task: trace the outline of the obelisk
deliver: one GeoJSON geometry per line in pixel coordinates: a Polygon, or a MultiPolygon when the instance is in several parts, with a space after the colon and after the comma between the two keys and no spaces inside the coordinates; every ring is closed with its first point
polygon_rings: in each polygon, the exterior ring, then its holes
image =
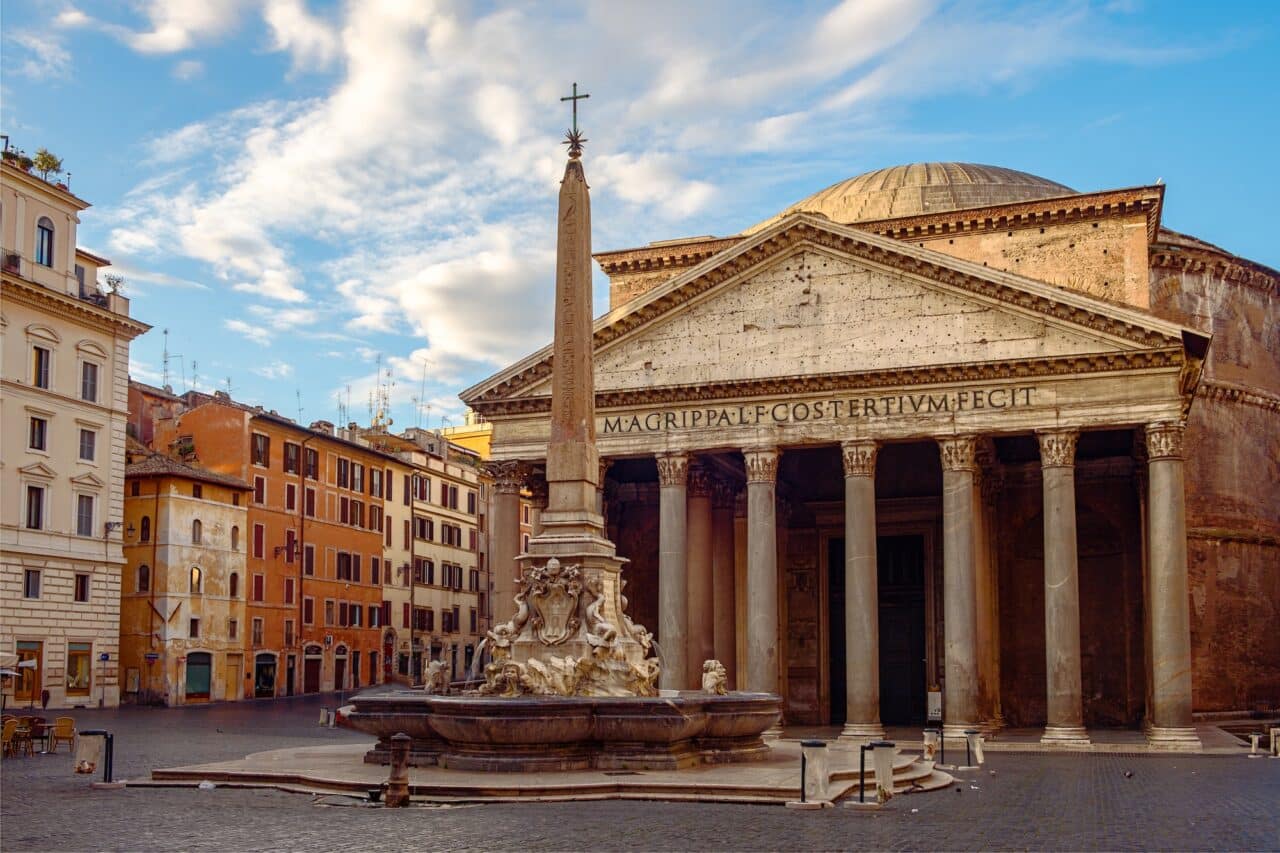
{"type": "Polygon", "coordinates": [[[517,560],[521,572],[514,618],[488,632],[487,641],[495,662],[487,667],[484,692],[509,696],[523,693],[601,696],[654,695],[660,664],[651,656],[651,634],[625,616],[620,571],[625,562],[605,535],[596,497],[600,468],[595,439],[590,211],[589,193],[581,160],[583,138],[576,124],[576,98],[575,84],[575,120],[568,137],[569,152],[559,196],[550,432],[546,459],[547,507],[541,515],[542,529],[517,560]]]}
{"type": "Polygon", "coordinates": [[[548,505],[542,516],[543,531],[537,540],[570,538],[603,541],[603,519],[597,510],[597,483],[599,476],[599,457],[595,442],[595,421],[592,324],[591,227],[589,190],[581,161],[583,139],[576,129],[569,134],[569,154],[559,195],[551,415],[547,461],[548,505]]]}

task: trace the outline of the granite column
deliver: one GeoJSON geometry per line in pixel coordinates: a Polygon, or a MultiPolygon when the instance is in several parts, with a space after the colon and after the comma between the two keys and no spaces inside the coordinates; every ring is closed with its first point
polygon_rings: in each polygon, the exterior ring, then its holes
{"type": "Polygon", "coordinates": [[[744,450],[747,479],[747,569],[746,576],[747,634],[746,689],[751,692],[777,693],[779,687],[778,598],[776,506],[775,488],[779,453],[775,448],[744,450]]]}
{"type": "Polygon", "coordinates": [[[943,472],[943,585],[945,632],[944,645],[944,737],[959,739],[964,737],[965,730],[974,728],[978,722],[978,677],[976,657],[976,581],[974,536],[975,514],[974,510],[975,442],[971,435],[939,440],[943,472]]]}
{"type": "Polygon", "coordinates": [[[700,465],[691,465],[688,472],[687,485],[687,531],[688,615],[687,676],[689,689],[699,686],[704,662],[714,658],[714,610],[712,565],[713,549],[711,482],[707,472],[700,465]]]}
{"type": "Polygon", "coordinates": [[[845,484],[845,648],[846,720],[839,739],[861,741],[884,739],[884,731],[880,718],[879,675],[878,596],[875,500],[875,471],[877,444],[873,441],[848,441],[841,444],[845,484]]]}
{"type": "Polygon", "coordinates": [[[662,665],[659,684],[664,689],[680,690],[689,688],[687,641],[688,635],[687,520],[687,456],[682,453],[663,453],[656,456],[660,490],[659,495],[659,558],[658,573],[659,621],[658,640],[662,654],[662,665]]]}
{"type": "Polygon", "coordinates": [[[713,656],[725,666],[731,688],[736,689],[736,582],[734,518],[735,489],[731,484],[717,480],[712,489],[712,560],[713,594],[713,656]]]}

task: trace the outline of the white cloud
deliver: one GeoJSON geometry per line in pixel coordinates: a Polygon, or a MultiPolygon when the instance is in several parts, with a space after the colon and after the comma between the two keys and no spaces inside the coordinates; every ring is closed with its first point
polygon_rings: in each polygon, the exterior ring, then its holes
{"type": "Polygon", "coordinates": [[[250,368],[251,372],[268,379],[275,380],[286,378],[294,374],[294,368],[288,363],[276,360],[266,365],[250,368]]]}
{"type": "Polygon", "coordinates": [[[70,53],[57,35],[48,31],[10,30],[3,35],[5,62],[5,67],[12,73],[35,80],[65,79],[70,76],[72,63],[70,53]]]}
{"type": "Polygon", "coordinates": [[[224,35],[232,29],[246,4],[246,0],[149,0],[144,5],[144,13],[148,19],[149,28],[136,31],[122,30],[121,35],[129,46],[141,53],[172,53],[188,49],[200,42],[224,35]]]}
{"type": "Polygon", "coordinates": [[[250,305],[248,310],[275,330],[295,331],[301,328],[315,324],[320,318],[319,312],[313,309],[305,308],[287,308],[276,306],[250,305]]]}
{"type": "Polygon", "coordinates": [[[294,70],[311,70],[322,69],[333,63],[340,53],[340,42],[336,31],[332,26],[309,13],[303,0],[268,0],[263,11],[264,18],[272,33],[274,49],[287,52],[291,55],[294,70]]]}
{"type": "Polygon", "coordinates": [[[181,81],[189,81],[197,78],[203,75],[204,71],[204,66],[202,62],[195,60],[182,60],[175,64],[171,73],[174,78],[181,81]]]}
{"type": "Polygon", "coordinates": [[[224,321],[224,327],[240,335],[253,342],[263,346],[269,346],[271,342],[271,335],[264,327],[252,325],[239,319],[229,319],[224,321]]]}

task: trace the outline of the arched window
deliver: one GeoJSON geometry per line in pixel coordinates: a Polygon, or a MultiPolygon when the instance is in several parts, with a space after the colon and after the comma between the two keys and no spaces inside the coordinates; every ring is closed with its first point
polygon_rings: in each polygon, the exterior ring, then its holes
{"type": "Polygon", "coordinates": [[[148,566],[144,564],[138,567],[137,574],[137,592],[146,592],[150,590],[150,570],[148,566]]]}
{"type": "Polygon", "coordinates": [[[143,516],[140,523],[140,541],[145,542],[150,541],[151,535],[151,525],[149,516],[143,516]]]}
{"type": "Polygon", "coordinates": [[[198,567],[192,566],[190,573],[190,593],[195,594],[202,594],[202,570],[198,567]]]}
{"type": "Polygon", "coordinates": [[[235,572],[231,572],[229,580],[229,596],[233,598],[238,598],[239,575],[235,572]]]}
{"type": "Polygon", "coordinates": [[[192,525],[191,537],[192,543],[197,545],[202,544],[202,522],[198,520],[193,520],[192,525]]]}
{"type": "Polygon", "coordinates": [[[54,247],[54,227],[52,221],[47,217],[42,217],[37,221],[35,254],[36,262],[47,267],[53,267],[54,247]]]}
{"type": "Polygon", "coordinates": [[[239,544],[239,530],[238,526],[233,526],[231,529],[231,550],[238,550],[239,544]]]}

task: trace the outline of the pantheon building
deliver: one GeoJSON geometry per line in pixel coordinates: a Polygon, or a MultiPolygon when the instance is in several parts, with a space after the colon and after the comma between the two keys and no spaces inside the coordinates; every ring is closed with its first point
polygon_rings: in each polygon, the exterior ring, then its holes
{"type": "MultiPolygon", "coordinates": [[[[738,689],[776,691],[784,697],[786,723],[842,725],[845,737],[864,738],[940,715],[949,735],[970,727],[1042,729],[1044,742],[1082,746],[1099,728],[1142,728],[1153,746],[1195,749],[1197,719],[1280,708],[1280,273],[1162,225],[1163,184],[1084,192],[1021,171],[963,163],[922,163],[876,170],[838,183],[731,237],[670,240],[594,255],[610,281],[610,306],[593,327],[601,506],[625,567],[631,614],[655,632],[663,658],[663,687],[696,688],[706,658],[723,661],[738,689]]],[[[495,618],[507,618],[519,537],[518,490],[546,495],[540,479],[549,435],[550,345],[462,393],[463,400],[493,425],[495,618]]]]}

